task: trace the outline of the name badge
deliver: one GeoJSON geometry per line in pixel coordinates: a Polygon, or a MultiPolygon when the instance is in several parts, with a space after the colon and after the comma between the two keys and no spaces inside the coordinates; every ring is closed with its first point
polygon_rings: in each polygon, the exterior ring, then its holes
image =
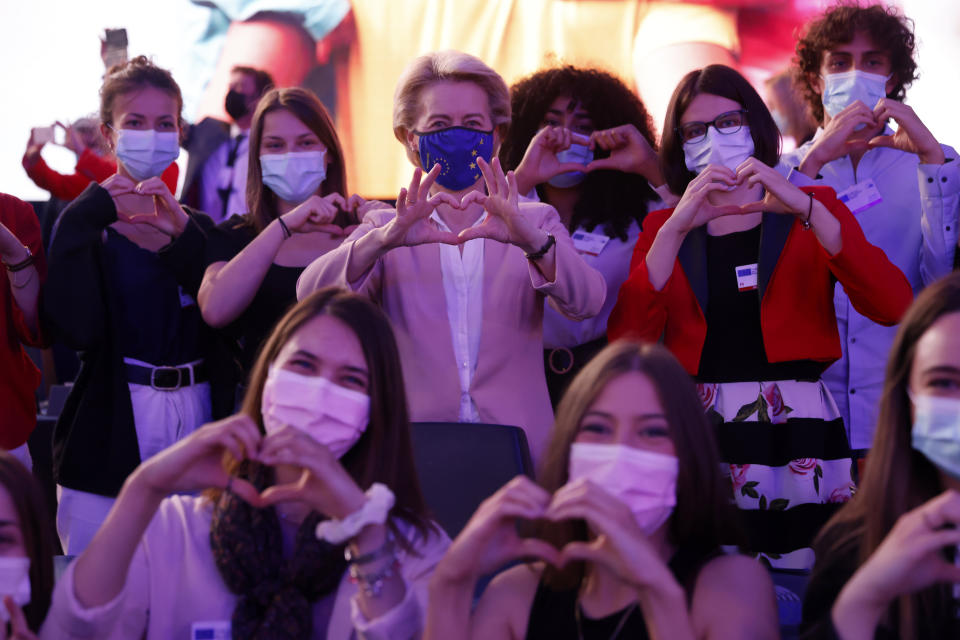
{"type": "Polygon", "coordinates": [[[598,256],[610,239],[607,235],[587,232],[582,230],[577,230],[572,236],[574,246],[578,253],[587,255],[598,256]]]}
{"type": "Polygon", "coordinates": [[[231,640],[231,625],[230,621],[203,621],[192,623],[190,640],[231,640]]]}
{"type": "Polygon", "coordinates": [[[739,291],[742,292],[758,289],[758,263],[748,265],[744,265],[735,267],[735,273],[739,291]]]}
{"type": "Polygon", "coordinates": [[[182,287],[178,287],[178,290],[181,307],[183,308],[196,305],[195,299],[188,293],[184,291],[182,287]]]}
{"type": "Polygon", "coordinates": [[[857,214],[883,201],[882,197],[873,180],[869,179],[852,186],[838,194],[838,199],[846,205],[853,214],[857,214]]]}

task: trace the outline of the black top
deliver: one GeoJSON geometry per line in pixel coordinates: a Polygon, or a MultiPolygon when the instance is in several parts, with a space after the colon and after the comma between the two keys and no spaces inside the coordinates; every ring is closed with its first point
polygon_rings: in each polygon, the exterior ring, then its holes
{"type": "MultiPolygon", "coordinates": [[[[536,591],[530,613],[525,640],[578,640],[578,628],[576,616],[577,599],[579,587],[564,591],[556,591],[541,581],[536,591]]],[[[676,553],[668,565],[677,580],[685,588],[689,602],[698,572],[709,561],[721,553],[717,551],[707,554],[676,553]]],[[[608,640],[619,625],[627,609],[623,609],[599,619],[588,618],[581,610],[580,629],[584,640],[600,639],[608,640]]],[[[650,637],[641,609],[638,605],[632,611],[616,637],[621,639],[646,640],[650,637]]]]}
{"type": "MultiPolygon", "coordinates": [[[[81,353],[81,369],[56,424],[54,435],[54,472],[57,483],[70,488],[107,496],[115,496],[128,475],[141,462],[123,358],[126,354],[121,342],[132,340],[121,328],[121,323],[138,312],[129,308],[124,293],[123,274],[117,273],[113,251],[103,240],[104,230],[117,219],[115,205],[109,193],[98,184],[93,183],[63,211],[49,251],[49,274],[43,293],[42,318],[45,327],[55,339],[81,353]]],[[[183,233],[175,240],[155,254],[157,261],[186,293],[195,298],[202,280],[204,244],[207,231],[214,225],[207,216],[187,210],[190,219],[183,233]]],[[[184,341],[172,340],[190,354],[198,341],[195,337],[184,341]]],[[[173,357],[190,359],[186,354],[173,357]]]]}
{"type": "Polygon", "coordinates": [[[749,230],[716,236],[707,235],[706,254],[708,269],[708,300],[706,312],[707,333],[703,347],[697,379],[701,382],[727,382],[781,380],[817,380],[824,365],[811,361],[794,361],[782,363],[770,363],[765,352],[760,317],[760,299],[757,287],[756,266],[759,254],[761,227],[757,226],[749,230]],[[746,281],[738,284],[737,272],[752,265],[754,270],[752,282],[746,281]]]}
{"type": "Polygon", "coordinates": [[[124,302],[117,310],[117,341],[122,355],[156,365],[179,365],[201,359],[200,337],[202,320],[195,298],[184,290],[178,283],[172,272],[157,253],[144,249],[108,226],[103,251],[105,273],[118,298],[124,302]]]}
{"type": "MultiPolygon", "coordinates": [[[[275,324],[296,301],[296,284],[305,267],[288,267],[271,264],[251,303],[237,319],[223,330],[234,341],[234,354],[238,361],[244,378],[251,369],[260,346],[272,331],[275,324]]],[[[217,262],[227,262],[237,255],[257,236],[253,228],[243,224],[244,218],[235,214],[220,224],[209,234],[205,261],[207,265],[217,262]]]]}
{"type": "MultiPolygon", "coordinates": [[[[817,558],[805,595],[803,606],[803,618],[800,633],[803,640],[839,640],[831,618],[832,608],[840,592],[859,567],[859,542],[863,536],[847,537],[835,526],[826,530],[815,546],[817,558]],[[834,548],[834,544],[843,535],[847,543],[841,548],[834,548]]],[[[919,612],[920,625],[918,638],[960,638],[960,622],[954,614],[955,606],[951,593],[952,584],[933,587],[940,595],[934,600],[932,610],[919,612]]],[[[896,640],[900,638],[898,617],[896,607],[892,606],[874,634],[875,640],[896,640]]]]}

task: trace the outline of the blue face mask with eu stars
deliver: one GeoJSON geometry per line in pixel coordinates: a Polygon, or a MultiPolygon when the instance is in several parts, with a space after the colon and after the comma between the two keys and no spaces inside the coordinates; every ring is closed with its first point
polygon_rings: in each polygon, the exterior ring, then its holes
{"type": "Polygon", "coordinates": [[[440,130],[422,133],[415,132],[419,137],[419,154],[422,169],[428,173],[436,163],[441,165],[441,171],[436,181],[441,186],[451,191],[461,191],[475,184],[482,176],[477,160],[481,158],[490,163],[493,152],[493,131],[481,131],[464,127],[450,127],[440,130]]]}

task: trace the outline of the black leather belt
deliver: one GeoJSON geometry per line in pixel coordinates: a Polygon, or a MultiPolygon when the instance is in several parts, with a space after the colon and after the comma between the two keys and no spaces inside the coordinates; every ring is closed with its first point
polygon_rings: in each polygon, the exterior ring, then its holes
{"type": "Polygon", "coordinates": [[[545,354],[548,370],[557,375],[564,375],[569,373],[576,365],[578,370],[606,346],[607,342],[606,338],[599,339],[570,348],[562,347],[546,350],[545,354]]]}
{"type": "Polygon", "coordinates": [[[128,382],[151,387],[158,390],[171,391],[207,381],[208,377],[205,363],[201,363],[177,367],[167,366],[152,367],[125,363],[127,378],[128,382]]]}

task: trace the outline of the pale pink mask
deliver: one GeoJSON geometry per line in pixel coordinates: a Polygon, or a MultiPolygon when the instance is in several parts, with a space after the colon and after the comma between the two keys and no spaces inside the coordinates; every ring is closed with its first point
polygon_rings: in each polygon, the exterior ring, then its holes
{"type": "Polygon", "coordinates": [[[656,531],[670,516],[676,503],[676,485],[678,473],[678,461],[675,456],[652,452],[617,444],[573,443],[570,454],[569,469],[569,481],[586,478],[603,488],[629,507],[639,527],[648,535],[656,531]]]}
{"type": "Polygon", "coordinates": [[[262,396],[261,408],[265,429],[268,434],[288,425],[306,433],[318,442],[326,446],[340,459],[359,439],[367,427],[370,409],[370,399],[367,394],[342,387],[321,376],[306,376],[271,366],[266,380],[262,396]]]}

